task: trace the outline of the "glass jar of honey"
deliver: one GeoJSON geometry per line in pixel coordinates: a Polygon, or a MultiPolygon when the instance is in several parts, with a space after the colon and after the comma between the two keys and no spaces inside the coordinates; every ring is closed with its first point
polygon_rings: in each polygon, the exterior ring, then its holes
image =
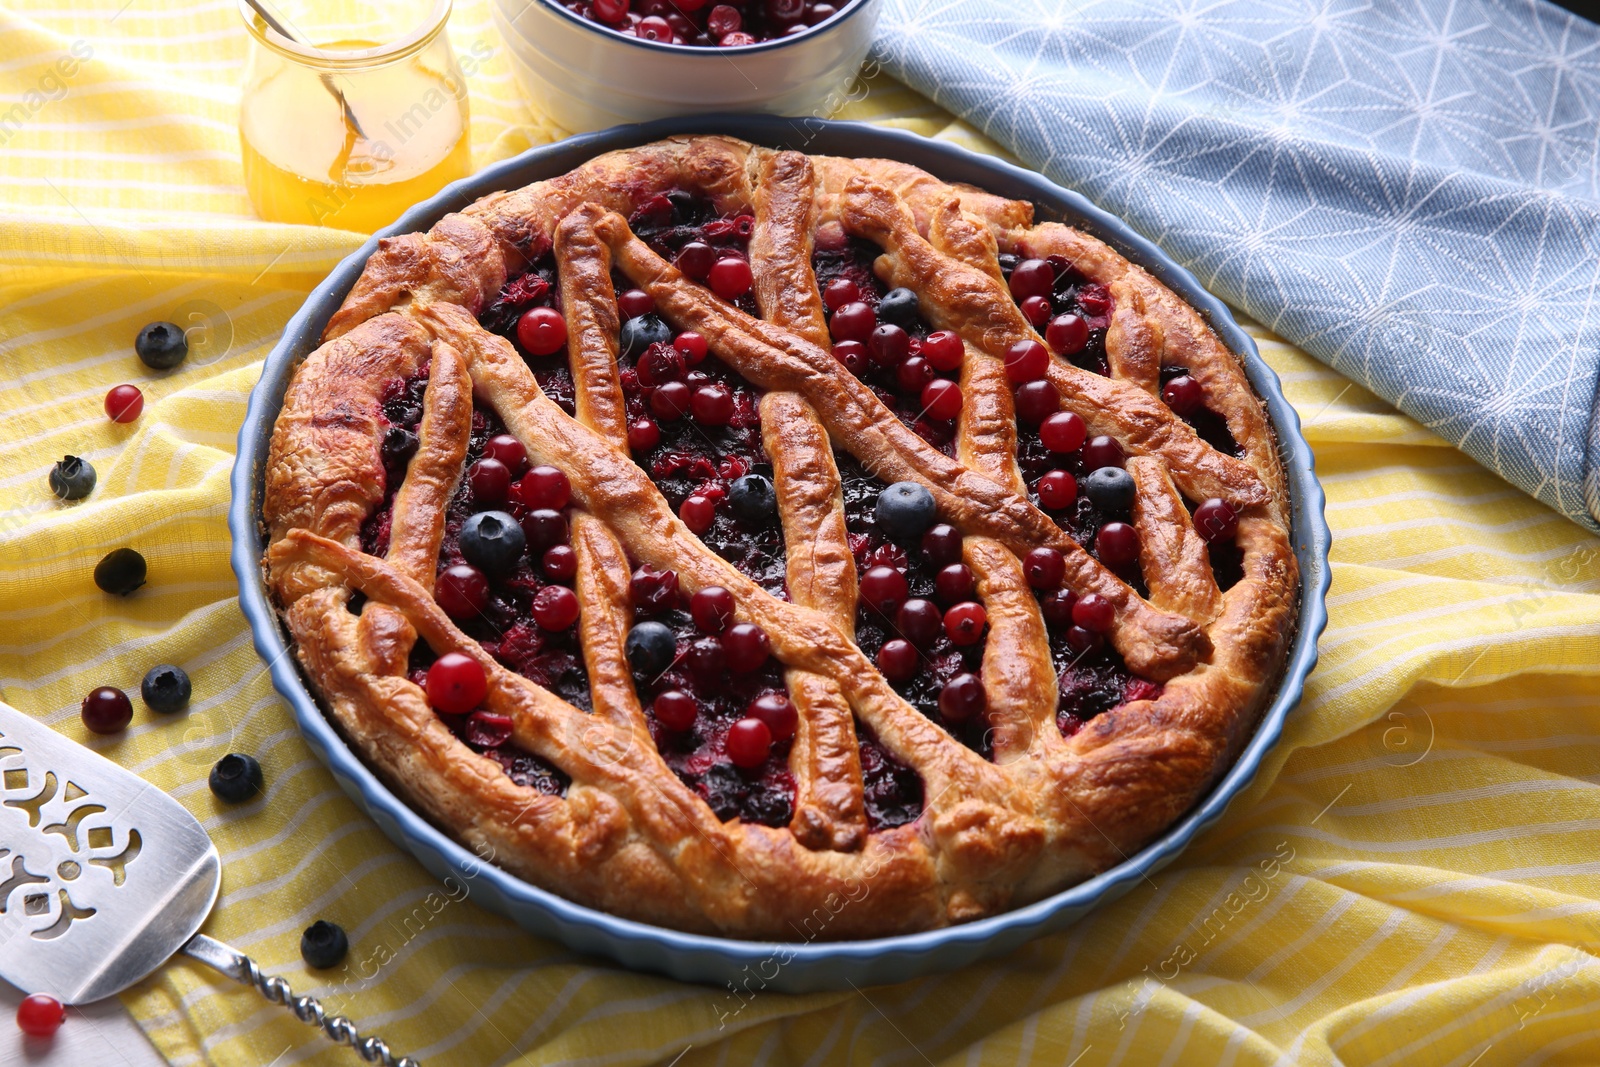
{"type": "Polygon", "coordinates": [[[245,183],[257,214],[270,221],[326,226],[369,233],[396,220],[406,209],[472,170],[467,86],[446,31],[452,0],[336,0],[279,4],[269,7],[270,20],[239,0],[252,41],[239,113],[245,183]]]}

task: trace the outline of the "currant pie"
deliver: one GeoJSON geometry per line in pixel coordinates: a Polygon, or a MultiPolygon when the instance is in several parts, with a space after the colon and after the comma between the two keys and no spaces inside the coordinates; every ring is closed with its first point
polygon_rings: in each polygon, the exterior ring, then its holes
{"type": "Polygon", "coordinates": [[[874,937],[968,921],[1032,901],[1123,860],[1184,813],[1234,759],[1273,690],[1297,616],[1297,572],[1275,435],[1239,364],[1192,307],[1098,239],[1061,224],[1034,222],[1033,208],[890,161],[809,156],[718,137],[682,137],[602,156],[561,177],[489,196],[421,233],[385,239],[287,389],[265,472],[266,576],[311,684],[350,743],[381,776],[445,830],[524,879],[594,908],[668,927],[753,938],[874,937]]]}

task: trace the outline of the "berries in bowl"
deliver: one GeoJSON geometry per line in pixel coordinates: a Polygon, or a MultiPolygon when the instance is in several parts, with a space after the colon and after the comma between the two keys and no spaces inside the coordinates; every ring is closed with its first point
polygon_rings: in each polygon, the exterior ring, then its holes
{"type": "Polygon", "coordinates": [[[824,114],[843,101],[845,90],[868,52],[877,15],[875,0],[496,0],[493,13],[529,102],[572,133],[680,114],[744,111],[790,114],[824,114]]]}

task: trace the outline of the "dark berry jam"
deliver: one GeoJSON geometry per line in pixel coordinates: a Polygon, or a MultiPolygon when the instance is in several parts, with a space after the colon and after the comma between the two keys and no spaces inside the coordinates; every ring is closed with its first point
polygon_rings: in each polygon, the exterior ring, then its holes
{"type": "Polygon", "coordinates": [[[565,347],[550,355],[536,355],[528,351],[518,336],[518,325],[523,315],[535,308],[549,308],[562,311],[556,266],[553,255],[547,252],[536,260],[528,270],[507,280],[496,297],[478,316],[485,328],[510,340],[528,363],[543,391],[569,415],[575,414],[575,388],[565,347]]]}
{"type": "Polygon", "coordinates": [[[773,827],[787,826],[793,814],[797,786],[786,765],[793,739],[775,740],[765,761],[753,768],[738,768],[728,756],[726,745],[729,728],[745,716],[754,701],[765,694],[786,693],[780,662],[771,658],[758,670],[740,674],[691,652],[695,643],[707,640],[682,605],[636,614],[637,621],[652,620],[667,625],[676,636],[676,660],[658,679],[635,679],[651,734],[667,765],[724,820],[736,818],[773,827]],[[672,689],[691,695],[697,708],[693,723],[685,730],[668,729],[656,716],[653,704],[656,696],[672,689]]]}
{"type": "MultiPolygon", "coordinates": [[[[959,364],[945,369],[936,368],[924,355],[923,344],[932,330],[918,309],[915,299],[884,302],[890,290],[876,276],[871,265],[882,251],[876,244],[848,237],[840,247],[816,249],[812,264],[819,288],[825,295],[825,311],[835,343],[834,354],[855,376],[871,387],[884,405],[923,439],[947,455],[955,455],[956,415],[941,412],[926,391],[929,382],[940,381],[954,385],[959,378],[959,364]],[[852,340],[863,331],[840,326],[839,313],[868,320],[858,309],[848,309],[848,305],[860,303],[871,309],[872,329],[887,325],[900,328],[904,338],[878,338],[867,332],[863,340],[852,340]],[[842,285],[853,297],[828,296],[842,285]]],[[[959,398],[947,402],[958,412],[959,398]]]]}
{"type": "Polygon", "coordinates": [[[1059,703],[1057,713],[1057,724],[1064,736],[1072,736],[1089,720],[1113,708],[1132,701],[1157,698],[1163,689],[1160,685],[1132,675],[1117,654],[1108,648],[1082,655],[1070,647],[1063,634],[1052,629],[1051,638],[1052,655],[1058,671],[1059,703]]]}
{"type": "Polygon", "coordinates": [[[602,28],[619,35],[666,44],[729,48],[751,45],[801,34],[834,18],[848,0],[832,3],[803,0],[731,0],[727,4],[708,0],[564,0],[563,7],[602,28]]]}
{"type": "MultiPolygon", "coordinates": [[[[889,566],[903,573],[910,598],[935,602],[942,614],[953,605],[952,598],[940,598],[935,583],[943,561],[933,559],[920,541],[896,542],[879,531],[874,509],[885,484],[865,471],[853,455],[834,453],[841,477],[848,537],[859,575],[864,576],[875,566],[889,566]]],[[[992,756],[992,741],[985,716],[978,715],[960,723],[949,721],[940,711],[940,696],[949,680],[960,674],[980,674],[987,632],[974,643],[956,646],[941,627],[935,639],[919,644],[916,668],[908,679],[890,681],[902,698],[963,743],[988,758],[992,756]]],[[[908,636],[901,633],[898,612],[891,614],[875,609],[864,595],[859,601],[856,622],[856,643],[863,653],[876,660],[886,642],[908,636]]]]}
{"type": "MultiPolygon", "coordinates": [[[[1013,283],[1013,297],[1025,312],[1038,307],[1038,317],[1029,316],[1039,335],[1052,338],[1051,321],[1060,316],[1077,316],[1082,319],[1082,327],[1076,331],[1063,331],[1069,340],[1054,350],[1080,368],[1105,376],[1110,373],[1105,349],[1105,336],[1113,306],[1113,299],[1107,286],[1093,281],[1076,270],[1064,256],[1052,255],[1045,260],[1054,276],[1046,292],[1038,293],[1044,304],[1030,304],[1013,283]]],[[[999,258],[1002,274],[1010,284],[1015,268],[1024,260],[1015,254],[1001,254],[999,258]]]]}
{"type": "MultiPolygon", "coordinates": [[[[672,190],[652,197],[637,208],[629,220],[632,231],[656,253],[676,265],[688,278],[702,285],[710,284],[708,267],[723,258],[748,259],[748,246],[755,219],[749,213],[722,217],[710,200],[681,190],[672,190]],[[685,245],[705,246],[692,249],[685,255],[685,245]]],[[[753,316],[758,315],[758,308],[752,292],[746,291],[730,301],[742,311],[753,316]]],[[[613,275],[619,290],[632,287],[617,275],[613,275]]]]}
{"type": "Polygon", "coordinates": [[[923,783],[916,771],[898,762],[889,752],[866,724],[856,719],[855,726],[862,772],[865,810],[870,830],[875,831],[903,825],[914,821],[922,811],[924,795],[923,783]]]}

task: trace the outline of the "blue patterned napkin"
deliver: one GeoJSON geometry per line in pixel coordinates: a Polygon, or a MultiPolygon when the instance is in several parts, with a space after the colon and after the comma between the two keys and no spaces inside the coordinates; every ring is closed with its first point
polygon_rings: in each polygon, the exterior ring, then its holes
{"type": "Polygon", "coordinates": [[[1600,530],[1600,478],[1588,456],[1600,447],[1593,415],[1600,354],[1600,29],[1541,0],[1400,1],[1296,0],[884,0],[878,53],[886,70],[970,122],[1035,167],[1121,216],[1189,267],[1212,291],[1397,406],[1519,487],[1593,530],[1600,530]]]}

